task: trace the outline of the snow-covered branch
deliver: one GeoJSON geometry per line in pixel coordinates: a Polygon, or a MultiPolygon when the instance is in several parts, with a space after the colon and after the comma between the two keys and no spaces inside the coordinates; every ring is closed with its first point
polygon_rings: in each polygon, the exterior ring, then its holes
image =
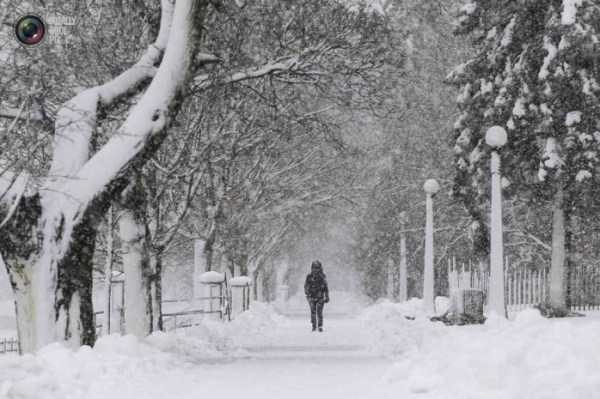
{"type": "Polygon", "coordinates": [[[7,215],[0,214],[0,216],[4,216],[0,222],[0,229],[15,211],[22,196],[27,192],[28,186],[29,176],[25,174],[16,174],[7,170],[0,170],[0,210],[2,210],[3,206],[8,207],[7,215]]]}
{"type": "Polygon", "coordinates": [[[102,106],[106,107],[122,96],[135,89],[141,82],[154,76],[156,69],[154,65],[160,58],[165,49],[168,40],[172,22],[173,6],[168,0],[162,0],[162,11],[160,31],[155,42],[151,44],[136,64],[111,81],[99,86],[83,91],[64,104],[58,112],[55,124],[55,138],[53,159],[48,177],[44,185],[44,189],[52,191],[58,189],[63,182],[65,178],[72,178],[83,166],[89,160],[90,140],[95,133],[98,109],[102,106]]]}
{"type": "MultiPolygon", "coordinates": [[[[122,126],[103,148],[81,167],[65,185],[63,192],[80,203],[87,204],[111,184],[124,177],[132,164],[144,161],[144,151],[154,152],[164,137],[164,131],[173,118],[172,110],[179,105],[192,72],[192,56],[199,45],[199,29],[195,20],[204,4],[202,1],[187,0],[178,0],[173,10],[168,0],[163,0],[163,10],[168,11],[163,16],[159,37],[154,45],[150,47],[145,57],[140,61],[141,69],[149,73],[154,68],[150,66],[160,55],[160,51],[167,42],[166,50],[161,64],[147,91],[133,109],[122,126]],[[173,11],[172,23],[169,14],[169,10],[173,11]],[[172,25],[172,31],[167,33],[172,25]]],[[[140,73],[125,81],[129,84],[134,84],[135,78],[143,79],[140,73]]],[[[67,170],[71,173],[77,168],[68,166],[67,170]]],[[[112,92],[112,99],[116,93],[112,92]]]]}

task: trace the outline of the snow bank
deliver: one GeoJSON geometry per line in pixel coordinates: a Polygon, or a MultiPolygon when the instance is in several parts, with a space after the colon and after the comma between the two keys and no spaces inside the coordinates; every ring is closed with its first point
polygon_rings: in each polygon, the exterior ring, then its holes
{"type": "MultiPolygon", "coordinates": [[[[369,331],[371,337],[370,348],[379,354],[388,357],[394,357],[416,350],[429,341],[445,333],[446,329],[445,324],[438,322],[431,322],[424,311],[422,299],[412,298],[411,300],[401,303],[394,303],[386,300],[379,304],[367,308],[359,318],[369,331]]],[[[447,310],[448,302],[447,298],[437,297],[436,302],[436,309],[440,315],[447,310]]]]}
{"type": "Polygon", "coordinates": [[[596,354],[600,348],[600,344],[596,339],[600,326],[600,321],[580,319],[544,319],[537,310],[526,310],[518,314],[514,323],[492,314],[484,325],[460,327],[446,327],[438,323],[427,322],[422,317],[410,322],[403,318],[397,305],[385,303],[370,311],[371,321],[377,321],[381,324],[375,328],[379,333],[379,346],[394,354],[402,354],[398,363],[391,367],[384,379],[397,385],[399,396],[417,394],[424,398],[522,398],[539,399],[590,398],[597,397],[600,386],[600,358],[596,354]]]}
{"type": "Polygon", "coordinates": [[[230,322],[222,323],[223,322],[209,320],[205,318],[203,321],[203,326],[207,327],[212,333],[226,340],[231,340],[235,341],[262,336],[267,336],[283,322],[284,317],[277,314],[272,305],[260,302],[250,302],[250,309],[236,316],[236,318],[230,322]]]}
{"type": "Polygon", "coordinates": [[[27,399],[58,399],[84,397],[90,386],[105,386],[110,387],[155,375],[158,379],[167,371],[189,367],[189,363],[203,363],[221,359],[231,353],[226,351],[224,340],[212,334],[204,327],[196,327],[179,334],[154,333],[147,340],[139,340],[132,335],[122,336],[114,334],[100,338],[93,349],[85,345],[76,352],[57,343],[42,348],[36,356],[28,355],[20,357],[12,354],[0,356],[0,397],[27,399]]]}

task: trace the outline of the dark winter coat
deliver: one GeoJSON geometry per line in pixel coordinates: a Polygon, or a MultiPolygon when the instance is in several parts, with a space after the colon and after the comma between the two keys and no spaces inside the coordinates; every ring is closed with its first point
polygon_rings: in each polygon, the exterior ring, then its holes
{"type": "Polygon", "coordinates": [[[319,300],[328,301],[329,297],[328,287],[326,279],[326,275],[320,271],[314,271],[307,275],[305,286],[305,293],[308,299],[319,300]]]}

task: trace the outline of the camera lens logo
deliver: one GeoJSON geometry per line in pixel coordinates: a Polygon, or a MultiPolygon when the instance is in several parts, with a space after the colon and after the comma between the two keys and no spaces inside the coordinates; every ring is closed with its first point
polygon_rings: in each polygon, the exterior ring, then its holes
{"type": "Polygon", "coordinates": [[[20,16],[15,24],[14,29],[15,37],[18,42],[25,45],[30,46],[38,45],[45,39],[47,30],[44,20],[39,16],[31,14],[20,16]]]}

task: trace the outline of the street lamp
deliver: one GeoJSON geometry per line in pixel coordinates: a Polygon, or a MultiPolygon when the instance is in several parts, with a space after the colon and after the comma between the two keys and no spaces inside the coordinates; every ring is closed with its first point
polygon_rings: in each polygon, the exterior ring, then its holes
{"type": "Polygon", "coordinates": [[[435,313],[434,294],[434,254],[433,221],[433,196],[439,189],[439,185],[436,180],[430,179],[425,182],[424,189],[427,195],[426,206],[426,231],[424,275],[424,284],[423,293],[424,309],[426,313],[431,314],[435,313]]]}
{"type": "Polygon", "coordinates": [[[507,134],[506,130],[499,126],[493,126],[487,130],[485,139],[487,144],[493,149],[491,155],[492,192],[491,193],[491,242],[490,265],[490,278],[488,294],[488,310],[502,316],[507,317],[507,313],[505,305],[504,279],[503,260],[503,233],[501,189],[500,157],[496,150],[503,146],[507,141],[507,134]]]}

